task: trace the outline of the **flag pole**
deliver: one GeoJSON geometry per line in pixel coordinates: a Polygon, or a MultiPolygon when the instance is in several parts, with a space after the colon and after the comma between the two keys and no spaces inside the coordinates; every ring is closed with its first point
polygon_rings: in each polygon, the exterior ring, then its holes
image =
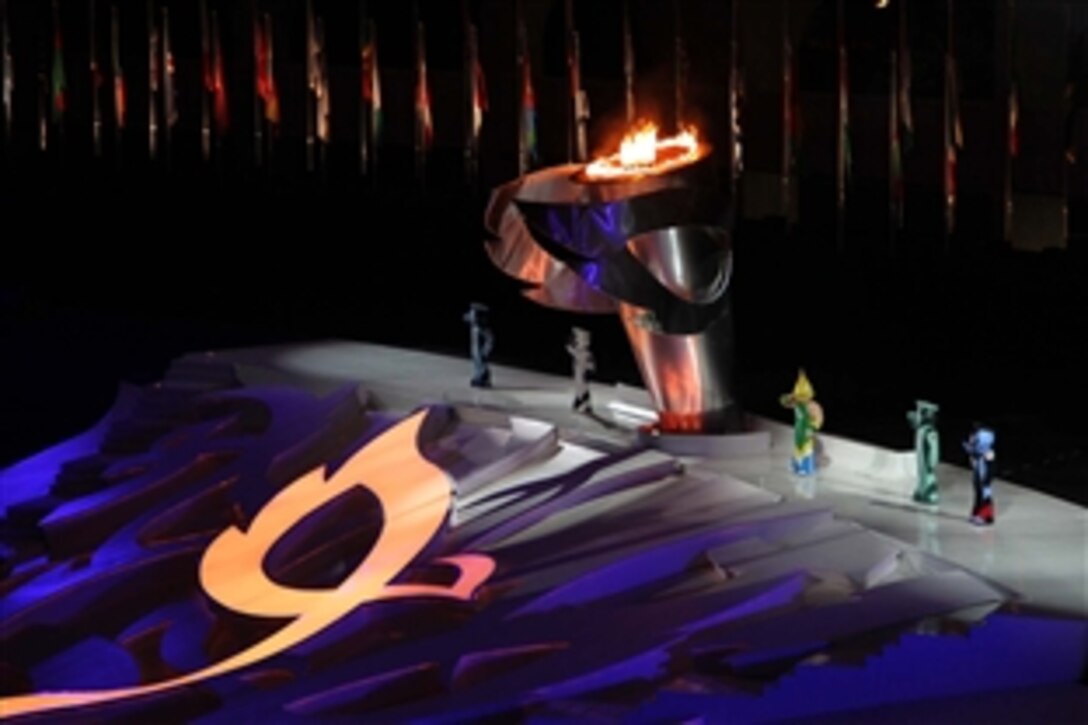
{"type": "Polygon", "coordinates": [[[200,26],[202,83],[201,100],[201,149],[203,161],[207,164],[211,158],[211,96],[214,91],[213,69],[211,52],[210,28],[207,4],[207,0],[199,0],[199,22],[200,26]]]}
{"type": "Polygon", "coordinates": [[[123,160],[123,137],[124,133],[126,108],[125,85],[121,64],[120,47],[120,19],[117,5],[115,1],[111,6],[111,70],[113,86],[114,130],[114,152],[117,167],[121,169],[123,160]]]}
{"type": "MultiPolygon", "coordinates": [[[[1075,147],[1075,128],[1077,109],[1075,105],[1076,101],[1077,91],[1075,84],[1081,82],[1079,78],[1075,78],[1072,85],[1067,86],[1066,110],[1067,116],[1066,122],[1068,137],[1063,140],[1066,147],[1061,155],[1062,177],[1062,206],[1061,211],[1062,217],[1061,244],[1064,249],[1069,250],[1070,240],[1069,200],[1070,184],[1070,172],[1077,159],[1075,147]]],[[[1063,7],[1064,25],[1066,29],[1072,29],[1071,8],[1066,3],[1063,7]]],[[[1072,38],[1069,30],[1064,33],[1065,51],[1068,59],[1072,38]]]]}
{"type": "Polygon", "coordinates": [[[250,0],[251,12],[253,55],[253,157],[255,167],[259,168],[263,166],[263,150],[264,146],[263,131],[263,119],[262,100],[260,84],[263,71],[262,64],[264,51],[262,50],[264,43],[258,4],[258,0],[250,0]]]}
{"type": "Polygon", "coordinates": [[[426,191],[427,127],[425,115],[427,110],[426,105],[429,101],[428,95],[425,60],[425,30],[418,0],[413,1],[413,16],[415,20],[415,38],[414,42],[416,66],[415,79],[415,157],[416,177],[421,191],[426,191]]]}
{"type": "Polygon", "coordinates": [[[849,110],[846,44],[845,9],[843,0],[837,0],[836,9],[836,35],[838,88],[835,180],[836,186],[836,243],[838,252],[842,254],[845,250],[845,218],[848,133],[849,110]]]}
{"type": "Polygon", "coordinates": [[[517,72],[520,83],[518,95],[518,161],[519,175],[525,175],[531,168],[536,159],[537,152],[536,144],[535,99],[532,83],[532,68],[523,0],[516,0],[515,11],[516,36],[517,40],[516,57],[517,72]]]}
{"type": "Polygon", "coordinates": [[[1015,0],[1009,0],[1006,4],[1006,68],[1007,72],[1006,145],[1004,179],[1003,220],[1003,241],[1011,245],[1014,233],[1013,160],[1018,152],[1018,117],[1019,113],[1018,92],[1015,75],[1015,34],[1014,30],[1015,16],[1015,0]]]}
{"type": "Polygon", "coordinates": [[[368,105],[366,147],[369,160],[368,170],[371,176],[372,185],[376,185],[380,158],[379,154],[381,127],[381,97],[379,55],[375,20],[368,19],[366,23],[367,31],[367,44],[364,48],[363,67],[364,77],[363,81],[364,101],[368,105]]]}
{"type": "Polygon", "coordinates": [[[897,145],[898,175],[896,235],[902,236],[905,229],[906,193],[905,162],[905,154],[913,146],[913,111],[911,107],[911,91],[912,79],[907,0],[898,0],[896,70],[895,86],[896,96],[895,103],[896,119],[895,140],[897,145]]]}
{"type": "Polygon", "coordinates": [[[567,124],[568,140],[567,138],[568,161],[574,161],[576,156],[578,104],[577,100],[580,89],[580,73],[576,35],[576,30],[574,26],[573,0],[564,0],[564,30],[568,75],[567,124]]]}
{"type": "Polygon", "coordinates": [[[331,136],[330,106],[331,102],[330,95],[328,64],[324,18],[318,17],[315,22],[315,30],[319,49],[318,66],[320,82],[318,88],[320,94],[315,105],[315,116],[318,147],[318,163],[321,170],[321,180],[324,185],[328,179],[328,166],[327,162],[328,148],[331,136]]]}
{"type": "Polygon", "coordinates": [[[590,114],[588,95],[582,85],[581,78],[581,48],[579,31],[574,31],[572,40],[574,64],[577,77],[576,85],[578,90],[574,98],[574,105],[576,138],[576,161],[585,162],[588,158],[587,135],[587,125],[590,114]]]}
{"type": "Polygon", "coordinates": [[[157,158],[158,150],[158,138],[159,126],[157,114],[157,98],[159,87],[159,42],[154,0],[147,1],[148,62],[149,74],[148,89],[148,147],[149,159],[153,161],[157,158]]]}
{"type": "Polygon", "coordinates": [[[792,133],[792,108],[793,84],[795,80],[792,76],[792,48],[790,34],[789,0],[781,0],[782,66],[782,141],[781,192],[782,212],[788,229],[790,221],[791,189],[793,162],[792,133]]]}
{"type": "Polygon", "coordinates": [[[275,139],[280,112],[278,94],[275,76],[275,43],[273,17],[271,12],[263,12],[262,17],[262,28],[264,33],[267,65],[265,70],[268,87],[269,98],[265,106],[265,155],[267,174],[272,175],[275,158],[275,139]]]}
{"type": "Polygon", "coordinates": [[[944,251],[947,255],[951,250],[951,244],[956,221],[957,185],[956,131],[955,126],[958,122],[958,100],[956,96],[958,92],[955,81],[954,38],[954,20],[952,0],[946,0],[947,19],[946,24],[946,34],[944,112],[944,133],[945,153],[944,167],[945,217],[944,251]]]}
{"type": "Polygon", "coordinates": [[[626,117],[629,128],[635,121],[637,114],[635,86],[635,80],[636,72],[630,0],[624,0],[623,11],[623,58],[625,89],[625,97],[626,117]]]}
{"type": "MultiPolygon", "coordinates": [[[[888,123],[888,251],[894,255],[900,222],[902,200],[900,194],[902,165],[898,110],[899,90],[899,56],[896,42],[894,38],[889,44],[889,62],[888,123]]],[[[897,22],[889,22],[889,27],[893,29],[891,35],[898,37],[897,22]]],[[[898,0],[900,6],[904,0],[898,0]]]]}
{"type": "Polygon", "coordinates": [[[317,43],[313,4],[312,0],[306,0],[305,6],[306,60],[305,64],[307,89],[305,93],[305,130],[306,168],[308,173],[313,173],[315,169],[315,137],[317,84],[317,43]]]}
{"type": "Polygon", "coordinates": [[[582,86],[581,75],[581,54],[579,33],[575,26],[573,7],[573,0],[564,0],[564,21],[568,70],[568,86],[569,90],[568,107],[568,159],[572,161],[585,162],[587,151],[586,124],[589,117],[588,98],[582,86]]]}
{"type": "Polygon", "coordinates": [[[475,123],[476,119],[476,72],[477,54],[475,30],[472,21],[468,0],[461,0],[461,7],[463,42],[463,66],[464,78],[463,89],[464,127],[465,131],[464,144],[464,176],[470,188],[475,188],[477,143],[475,123]]]}
{"type": "MultiPolygon", "coordinates": [[[[740,206],[737,200],[739,193],[739,182],[743,166],[743,150],[740,120],[740,106],[741,84],[740,57],[738,41],[738,0],[730,0],[729,6],[730,26],[729,34],[728,120],[730,195],[739,214],[740,206]]],[[[678,96],[677,103],[683,100],[678,96]]]]}
{"type": "Polygon", "coordinates": [[[52,5],[53,31],[53,54],[51,79],[52,91],[52,116],[57,138],[57,147],[60,158],[64,156],[64,115],[67,108],[67,96],[66,77],[63,58],[63,37],[58,0],[53,0],[52,5]]]}
{"type": "Polygon", "coordinates": [[[368,109],[365,89],[368,82],[367,76],[368,70],[366,58],[367,50],[367,15],[366,0],[358,0],[357,6],[358,24],[358,45],[360,74],[359,79],[358,116],[358,132],[359,172],[360,176],[366,176],[368,172],[368,126],[367,119],[368,109]]]}
{"type": "Polygon", "coordinates": [[[92,143],[94,158],[100,158],[102,150],[101,136],[102,124],[100,101],[101,76],[97,56],[96,11],[95,0],[88,0],[88,43],[92,120],[92,143]]]}
{"type": "Polygon", "coordinates": [[[211,48],[212,88],[213,97],[211,101],[214,106],[212,116],[214,123],[214,140],[212,148],[216,168],[221,182],[224,168],[223,147],[223,140],[229,124],[229,110],[227,92],[225,67],[221,39],[218,12],[214,7],[210,13],[210,24],[209,28],[211,48]]]}
{"type": "Polygon", "coordinates": [[[164,0],[161,8],[162,56],[161,68],[162,72],[163,104],[163,123],[165,154],[165,163],[168,172],[172,169],[173,153],[173,128],[177,119],[174,79],[175,66],[171,42],[168,0],[164,0]]]}
{"type": "Polygon", "coordinates": [[[2,23],[2,35],[0,35],[0,63],[2,63],[2,89],[0,89],[4,114],[4,142],[5,150],[10,151],[12,143],[13,129],[14,68],[11,48],[10,25],[10,18],[7,5],[7,0],[0,0],[0,23],[2,23]]]}
{"type": "MultiPolygon", "coordinates": [[[[687,65],[686,48],[684,38],[684,22],[682,8],[680,0],[673,0],[674,38],[673,68],[674,78],[675,129],[678,134],[683,128],[686,120],[686,101],[687,65]]],[[[732,55],[735,45],[735,34],[731,28],[730,43],[730,51],[732,55]]],[[[731,10],[735,5],[735,0],[731,0],[731,10]]]]}

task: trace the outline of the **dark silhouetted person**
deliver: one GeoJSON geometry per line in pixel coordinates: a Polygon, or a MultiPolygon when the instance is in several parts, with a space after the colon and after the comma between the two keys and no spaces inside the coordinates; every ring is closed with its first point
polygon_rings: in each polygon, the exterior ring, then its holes
{"type": "Polygon", "coordinates": [[[494,336],[489,326],[487,317],[488,307],[480,303],[473,302],[463,319],[470,327],[470,348],[473,364],[473,376],[471,380],[471,386],[487,388],[492,386],[488,360],[494,345],[494,336]]]}

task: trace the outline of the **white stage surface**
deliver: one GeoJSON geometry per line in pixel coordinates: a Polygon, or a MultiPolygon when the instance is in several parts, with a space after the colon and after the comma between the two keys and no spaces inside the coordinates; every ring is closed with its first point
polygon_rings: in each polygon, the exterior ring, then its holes
{"type": "Polygon", "coordinates": [[[0,597],[4,610],[0,640],[15,655],[0,664],[24,685],[0,699],[0,715],[148,720],[167,716],[202,722],[306,720],[465,722],[491,718],[541,722],[1088,722],[1085,681],[1088,634],[1088,516],[1083,508],[1031,490],[1029,482],[995,481],[996,525],[982,528],[967,521],[973,491],[968,470],[941,465],[939,506],[912,503],[914,455],[843,439],[821,434],[819,474],[804,479],[789,473],[790,431],[780,423],[752,418],[747,432],[732,436],[656,436],[645,431],[653,416],[644,390],[594,383],[592,416],[573,413],[570,379],[495,365],[490,389],[472,389],[467,359],[361,343],[331,341],[191,354],[174,362],[160,386],[123,393],[99,427],[0,473],[6,521],[31,525],[47,549],[19,554],[0,597]],[[39,638],[40,627],[60,622],[67,649],[39,638]]]}

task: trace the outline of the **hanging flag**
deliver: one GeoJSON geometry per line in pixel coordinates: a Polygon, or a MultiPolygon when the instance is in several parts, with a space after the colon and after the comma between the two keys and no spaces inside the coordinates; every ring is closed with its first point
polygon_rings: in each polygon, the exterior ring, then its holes
{"type": "Polygon", "coordinates": [[[791,150],[792,169],[796,170],[800,164],[804,134],[804,118],[800,90],[799,57],[794,50],[791,43],[789,48],[791,60],[790,70],[789,127],[791,150]]]}
{"type": "Polygon", "coordinates": [[[849,76],[845,31],[845,18],[842,4],[840,0],[838,24],[839,25],[837,54],[838,64],[838,116],[837,123],[838,127],[836,180],[837,190],[837,204],[840,214],[845,207],[847,186],[852,176],[852,153],[850,131],[849,76]]]}
{"type": "MultiPolygon", "coordinates": [[[[680,0],[674,0],[673,7],[674,29],[674,83],[676,132],[683,131],[686,118],[687,62],[686,46],[684,35],[683,17],[680,0]]],[[[735,49],[735,32],[731,27],[731,54],[735,49]]],[[[736,0],[731,0],[731,5],[734,19],[736,0]]]]}
{"type": "Polygon", "coordinates": [[[1018,158],[1020,150],[1019,111],[1018,88],[1014,79],[1010,84],[1008,103],[1008,153],[1010,158],[1018,158]]]}
{"type": "Polygon", "coordinates": [[[793,88],[795,81],[793,74],[793,52],[789,25],[788,0],[783,0],[782,5],[783,18],[782,27],[782,122],[782,173],[784,211],[788,214],[790,179],[794,170],[794,149],[793,88]]]}
{"type": "Polygon", "coordinates": [[[568,161],[580,161],[584,160],[580,151],[578,142],[580,122],[581,100],[580,50],[577,30],[574,25],[573,0],[564,0],[564,27],[568,76],[567,122],[568,140],[568,161]]]}
{"type": "Polygon", "coordinates": [[[362,97],[370,116],[369,133],[371,141],[371,154],[375,151],[380,140],[382,129],[382,104],[381,85],[375,24],[372,20],[367,22],[367,38],[362,50],[362,97]]]}
{"type": "Polygon", "coordinates": [[[229,128],[230,120],[224,57],[222,49],[220,29],[217,12],[214,8],[211,12],[211,25],[210,29],[211,37],[212,85],[211,90],[213,101],[213,114],[216,132],[220,137],[224,136],[229,128]]]}
{"type": "Polygon", "coordinates": [[[731,173],[734,184],[740,179],[744,168],[744,149],[742,120],[741,120],[744,91],[743,75],[739,68],[735,68],[731,73],[730,88],[730,132],[732,140],[732,165],[731,173]]]}
{"type": "Polygon", "coordinates": [[[111,4],[110,9],[110,69],[113,75],[113,119],[119,132],[125,126],[125,76],[121,68],[121,21],[116,4],[111,4]]]}
{"type": "Polygon", "coordinates": [[[317,35],[317,30],[312,0],[306,0],[306,16],[305,20],[306,30],[306,42],[305,61],[307,90],[305,111],[306,131],[306,149],[307,171],[313,171],[315,167],[316,118],[318,101],[321,87],[320,64],[320,56],[321,52],[317,35]]]}
{"type": "Polygon", "coordinates": [[[904,222],[904,210],[905,194],[902,163],[902,154],[901,131],[899,115],[899,58],[897,49],[893,48],[891,52],[891,65],[889,102],[889,214],[895,229],[902,229],[904,222]]]}
{"type": "Polygon", "coordinates": [[[791,187],[793,178],[797,172],[801,145],[802,122],[797,60],[792,43],[789,8],[790,0],[782,0],[782,67],[783,71],[782,92],[782,190],[783,216],[792,221],[794,212],[791,187]]]}
{"type": "Polygon", "coordinates": [[[743,132],[741,120],[741,113],[744,94],[743,75],[740,66],[740,56],[737,36],[738,24],[738,0],[730,0],[730,50],[729,93],[729,133],[731,150],[730,167],[731,178],[730,182],[731,192],[735,197],[737,184],[741,177],[744,166],[743,132]]]}
{"type": "Polygon", "coordinates": [[[316,118],[316,132],[317,140],[323,144],[328,144],[331,139],[330,110],[331,112],[327,55],[325,47],[325,36],[323,19],[318,18],[315,23],[315,36],[318,49],[317,64],[317,83],[314,91],[316,98],[315,114],[316,118]]]}
{"type": "Polygon", "coordinates": [[[37,113],[39,148],[41,152],[45,153],[48,147],[49,105],[50,95],[47,83],[48,81],[45,71],[40,69],[37,74],[38,88],[37,98],[38,102],[37,113]]]}
{"type": "Polygon", "coordinates": [[[368,22],[367,44],[362,47],[362,99],[370,111],[371,120],[370,131],[375,140],[382,136],[382,76],[378,66],[378,35],[374,27],[374,21],[368,22]]]}
{"type": "Polygon", "coordinates": [[[266,12],[258,23],[255,36],[255,50],[257,70],[256,77],[258,95],[263,104],[264,118],[269,124],[276,125],[280,122],[280,110],[278,92],[275,82],[274,67],[274,61],[273,30],[271,16],[266,12]]]}
{"type": "Polygon", "coordinates": [[[13,117],[14,75],[14,66],[12,56],[9,23],[6,1],[3,6],[3,15],[0,20],[3,24],[0,40],[0,62],[2,66],[2,87],[0,91],[4,113],[5,125],[5,139],[10,140],[12,135],[13,117]]]}
{"type": "Polygon", "coordinates": [[[118,9],[114,3],[111,7],[111,68],[113,83],[113,95],[116,130],[120,132],[125,127],[127,106],[126,101],[125,83],[120,56],[120,27],[118,9]]]}
{"type": "Polygon", "coordinates": [[[422,153],[430,150],[433,144],[433,137],[434,133],[431,100],[427,76],[424,22],[420,20],[417,24],[416,62],[416,89],[415,96],[417,153],[422,153]]]}
{"type": "Polygon", "coordinates": [[[516,10],[517,60],[521,83],[518,139],[519,159],[519,174],[524,175],[538,162],[538,144],[536,124],[536,104],[532,78],[530,51],[522,1],[518,0],[516,10]]]}
{"type": "Polygon", "coordinates": [[[963,132],[960,114],[956,64],[950,48],[946,55],[946,74],[944,108],[945,112],[944,127],[944,154],[945,158],[944,171],[944,181],[946,208],[946,231],[950,235],[955,227],[955,219],[957,200],[957,172],[958,152],[963,148],[963,132]]]}
{"type": "Polygon", "coordinates": [[[911,98],[912,94],[912,64],[909,35],[908,15],[906,5],[907,0],[899,0],[898,33],[898,47],[897,51],[898,59],[898,113],[900,128],[900,140],[902,149],[907,152],[913,147],[914,133],[914,124],[911,98]]]}
{"type": "Polygon", "coordinates": [[[477,34],[475,26],[471,26],[471,34],[473,49],[471,54],[473,63],[472,74],[472,127],[473,135],[478,143],[480,131],[483,123],[484,114],[489,110],[489,104],[484,73],[479,57],[477,42],[477,34]]]}
{"type": "Polygon", "coordinates": [[[199,0],[199,14],[201,49],[201,76],[202,82],[201,105],[201,146],[203,159],[208,162],[211,158],[212,144],[212,120],[211,103],[214,96],[214,74],[212,58],[211,39],[211,31],[206,0],[199,0]]]}
{"type": "Polygon", "coordinates": [[[521,135],[523,150],[523,157],[525,170],[536,164],[539,160],[538,136],[536,118],[537,113],[535,95],[532,79],[531,63],[527,57],[523,66],[522,81],[521,114],[521,135]]]}
{"type": "Polygon", "coordinates": [[[475,118],[475,130],[478,137],[482,125],[484,114],[488,112],[489,108],[489,101],[487,91],[486,81],[481,63],[478,58],[475,67],[476,84],[475,82],[476,93],[474,106],[475,118]]]}
{"type": "Polygon", "coordinates": [[[88,54],[90,79],[92,131],[92,146],[95,157],[101,156],[101,136],[102,124],[100,102],[100,96],[103,79],[97,56],[97,44],[95,0],[89,0],[88,9],[88,54]]]}
{"type": "Polygon", "coordinates": [[[158,119],[157,99],[160,85],[160,37],[154,9],[154,0],[148,0],[147,6],[149,86],[148,101],[149,116],[148,125],[149,133],[148,137],[150,158],[155,159],[157,155],[159,126],[158,119]]]}
{"type": "Polygon", "coordinates": [[[637,112],[635,90],[635,58],[631,17],[630,0],[624,0],[623,11],[623,64],[624,72],[626,117],[628,126],[632,126],[636,120],[637,112]]]}
{"type": "Polygon", "coordinates": [[[53,52],[51,74],[52,117],[54,122],[60,123],[66,110],[67,104],[67,92],[63,53],[63,41],[58,2],[53,0],[52,6],[53,14],[53,52]]]}
{"type": "Polygon", "coordinates": [[[172,49],[168,7],[164,6],[161,10],[162,14],[162,38],[163,58],[162,62],[163,78],[164,110],[164,119],[168,137],[171,130],[178,120],[178,111],[176,99],[175,84],[176,64],[172,49]]]}

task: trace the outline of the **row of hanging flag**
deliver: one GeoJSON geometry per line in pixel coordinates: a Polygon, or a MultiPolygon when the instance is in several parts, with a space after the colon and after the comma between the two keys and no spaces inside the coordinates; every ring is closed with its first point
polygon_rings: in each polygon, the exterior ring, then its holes
{"type": "MultiPolygon", "coordinates": [[[[911,69],[907,0],[881,0],[881,8],[895,2],[897,16],[889,49],[891,60],[888,127],[889,215],[895,229],[903,228],[905,204],[904,157],[913,144],[914,122],[911,101],[911,69]]],[[[147,0],[148,155],[157,158],[161,143],[169,154],[172,133],[179,116],[175,90],[175,67],[168,5],[147,0]]],[[[201,51],[201,148],[205,160],[214,159],[232,123],[219,15],[211,0],[199,0],[201,51]]],[[[254,88],[253,155],[256,165],[270,162],[281,113],[275,58],[273,17],[254,3],[251,10],[254,88]]],[[[322,166],[330,139],[332,103],[323,19],[315,13],[313,0],[306,0],[306,157],[309,170],[322,166]]],[[[377,30],[362,0],[359,7],[359,159],[362,173],[374,174],[381,145],[383,108],[377,30]]],[[[958,157],[964,142],[957,78],[952,0],[946,0],[948,17],[943,89],[943,189],[946,229],[950,235],[956,223],[958,157]]],[[[791,41],[789,0],[782,0],[782,212],[789,216],[791,182],[796,176],[803,130],[796,55],[791,41]]],[[[835,192],[840,243],[853,164],[850,125],[849,61],[844,0],[836,0],[836,54],[837,74],[835,192]]],[[[524,0],[515,0],[516,69],[519,86],[518,169],[523,174],[539,163],[536,100],[524,0]]],[[[465,149],[466,170],[474,179],[478,166],[480,136],[488,103],[477,29],[472,21],[467,0],[462,0],[467,110],[465,149]]],[[[573,0],[564,0],[568,103],[568,160],[586,161],[589,99],[581,82],[581,42],[574,20],[573,0]]],[[[735,192],[743,169],[742,112],[744,85],[737,34],[739,0],[728,0],[729,17],[726,145],[731,190],[735,192]]],[[[62,25],[58,0],[52,0],[52,52],[47,93],[39,93],[39,144],[44,151],[53,135],[63,135],[63,119],[68,107],[62,25]]],[[[418,173],[422,174],[435,137],[427,66],[425,29],[416,0],[414,6],[415,146],[418,173]]],[[[129,125],[128,93],[120,49],[121,27],[117,2],[109,5],[110,76],[113,88],[113,127],[119,141],[129,125]]],[[[96,0],[89,0],[92,136],[95,155],[102,153],[104,72],[96,43],[96,0]]],[[[674,0],[674,73],[676,126],[682,126],[687,116],[687,55],[680,0],[674,0]]],[[[635,92],[636,69],[630,3],[624,1],[622,20],[622,44],[626,118],[633,123],[638,113],[635,92]]],[[[4,126],[9,140],[13,129],[14,67],[6,6],[2,6],[0,48],[4,126]]],[[[1012,228],[1011,160],[1019,153],[1017,86],[1012,80],[1008,88],[1005,204],[1006,228],[1012,228]]]]}
{"type": "MultiPolygon", "coordinates": [[[[147,0],[146,20],[147,116],[148,157],[154,160],[164,151],[169,154],[173,132],[179,119],[176,86],[176,65],[168,4],[147,0]]],[[[214,159],[231,127],[231,106],[219,11],[210,5],[215,0],[198,0],[201,53],[201,147],[204,160],[214,159]]],[[[253,135],[253,159],[258,166],[269,162],[282,119],[279,82],[276,73],[274,17],[252,4],[253,135]]],[[[331,101],[329,67],[323,18],[315,13],[313,0],[305,0],[306,165],[311,171],[322,164],[331,138],[331,101]]],[[[377,37],[374,21],[367,17],[364,2],[360,2],[359,56],[360,60],[360,165],[365,174],[374,172],[382,134],[382,99],[377,37]]],[[[52,140],[62,140],[69,103],[66,70],[64,26],[58,0],[51,0],[51,46],[48,68],[39,73],[37,141],[41,151],[47,151],[52,140]]],[[[112,125],[118,144],[130,127],[129,80],[121,59],[121,26],[118,3],[109,5],[109,78],[112,83],[112,125]]],[[[103,89],[106,79],[98,47],[96,0],[88,0],[88,57],[93,149],[96,156],[102,155],[104,122],[103,89]]],[[[416,140],[423,155],[433,146],[434,135],[423,21],[416,19],[416,140]]],[[[14,127],[15,67],[11,41],[11,24],[5,0],[0,0],[0,106],[3,112],[5,140],[11,141],[14,127]]],[[[465,2],[466,51],[470,66],[471,108],[470,142],[477,155],[479,137],[488,103],[475,26],[469,20],[465,2]]],[[[524,53],[525,100],[533,104],[528,54],[524,53]]],[[[529,157],[536,158],[535,121],[531,121],[529,157]]]]}

